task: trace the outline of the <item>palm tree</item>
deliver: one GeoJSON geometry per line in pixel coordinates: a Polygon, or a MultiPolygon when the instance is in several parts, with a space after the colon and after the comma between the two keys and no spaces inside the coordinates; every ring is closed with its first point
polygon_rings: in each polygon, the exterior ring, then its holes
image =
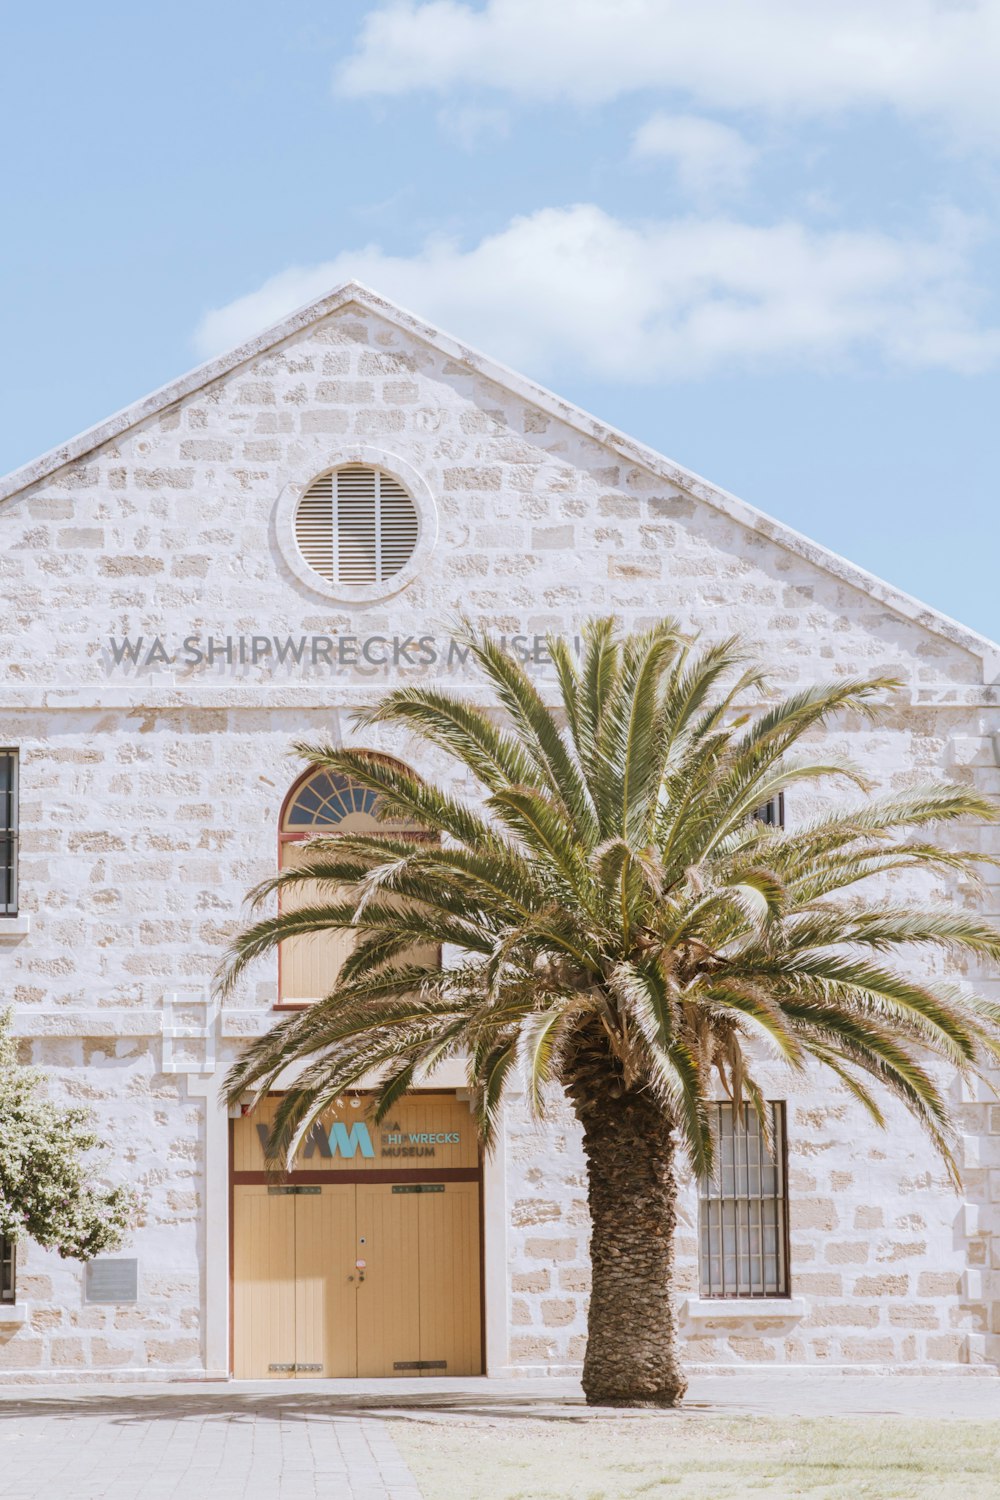
{"type": "Polygon", "coordinates": [[[583,1387],[590,1403],[675,1405],[683,1395],[672,1300],[677,1151],[698,1174],[713,1171],[712,1096],[748,1101],[767,1133],[770,1117],[753,1069],[762,1048],[797,1070],[823,1064],[881,1126],[884,1093],[904,1102],[954,1172],[948,1109],[928,1060],[936,1056],[964,1073],[1000,1055],[1000,1008],[922,972],[920,944],[967,957],[1000,956],[1000,934],[967,909],[894,901],[891,881],[862,896],[857,888],[897,871],[972,874],[978,855],[944,848],[924,838],[927,825],[997,817],[997,807],[964,786],[939,784],[877,797],[852,767],[793,753],[836,713],[872,716],[895,684],[883,679],[844,681],[775,698],[733,640],[707,646],[683,639],[672,624],[625,636],[606,618],[586,628],[580,653],[550,639],[561,702],[550,709],[525,671],[497,641],[466,627],[464,641],[496,700],[489,710],[430,686],[400,686],[355,719],[363,728],[396,723],[455,759],[482,791],[476,806],[369,750],[297,746],[306,760],[375,790],[384,817],[414,819],[438,839],[351,834],[317,845],[310,866],[285,871],[253,892],[256,903],[297,882],[316,881],[324,902],[260,920],[235,940],[221,981],[224,988],[277,943],[332,929],[354,929],[358,939],[326,1000],[282,1020],[244,1052],[225,1080],[228,1097],[262,1097],[290,1064],[302,1069],[278,1106],[269,1150],[288,1164],[317,1115],[344,1091],[376,1077],[376,1119],[445,1058],[464,1058],[485,1149],[496,1138],[504,1095],[517,1081],[536,1112],[560,1086],[580,1122],[588,1169],[593,1281],[583,1387]],[[860,803],[781,830],[753,814],[789,786],[833,775],[865,791],[860,803]],[[414,962],[414,945],[442,945],[453,958],[414,962]]]}

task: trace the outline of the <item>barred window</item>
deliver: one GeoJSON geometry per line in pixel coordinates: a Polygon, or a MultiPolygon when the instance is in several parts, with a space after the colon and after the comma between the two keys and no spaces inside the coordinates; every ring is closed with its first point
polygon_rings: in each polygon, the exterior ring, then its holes
{"type": "Polygon", "coordinates": [[[0,1237],[0,1303],[11,1303],[15,1302],[16,1286],[16,1250],[15,1243],[5,1237],[0,1237]]]}
{"type": "Polygon", "coordinates": [[[702,1178],[699,1185],[699,1265],[701,1296],[714,1298],[789,1296],[788,1265],[785,1111],[783,1103],[771,1103],[774,1156],[770,1154],[753,1106],[743,1103],[738,1112],[732,1104],[717,1104],[716,1175],[702,1178]]]}
{"type": "Polygon", "coordinates": [[[17,877],[17,863],[18,759],[16,750],[0,750],[0,915],[16,915],[18,910],[17,877]]]}
{"type": "Polygon", "coordinates": [[[784,828],[785,820],[784,791],[783,790],[753,811],[752,817],[766,825],[784,828]]]}

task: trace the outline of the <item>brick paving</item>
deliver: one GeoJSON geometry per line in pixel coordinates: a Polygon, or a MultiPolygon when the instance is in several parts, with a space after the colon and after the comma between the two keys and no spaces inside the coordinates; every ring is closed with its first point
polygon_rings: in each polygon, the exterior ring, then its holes
{"type": "Polygon", "coordinates": [[[64,1386],[0,1400],[0,1495],[6,1500],[205,1500],[400,1500],[421,1500],[419,1490],[380,1417],[334,1410],[327,1397],[275,1394],[256,1396],[156,1392],[82,1394],[64,1386]]]}
{"type": "MultiPolygon", "coordinates": [[[[421,1494],[384,1423],[386,1415],[431,1422],[533,1418],[580,1422],[603,1413],[585,1408],[576,1380],[469,1379],[297,1382],[293,1385],[255,1384],[42,1385],[0,1389],[0,1500],[221,1500],[421,1500],[421,1494]]],[[[995,1374],[956,1376],[882,1376],[856,1372],[734,1371],[728,1375],[694,1373],[684,1411],[705,1416],[866,1416],[990,1420],[1000,1416],[1000,1383],[995,1374]]]]}

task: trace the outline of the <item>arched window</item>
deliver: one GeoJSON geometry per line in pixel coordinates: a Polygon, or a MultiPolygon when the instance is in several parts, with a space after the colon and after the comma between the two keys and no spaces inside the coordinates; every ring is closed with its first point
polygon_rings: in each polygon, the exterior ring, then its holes
{"type": "MultiPolygon", "coordinates": [[[[308,773],[294,784],[285,801],[280,824],[280,868],[286,869],[309,864],[316,852],[306,844],[321,837],[336,837],[341,834],[378,832],[398,837],[427,838],[427,831],[411,820],[380,820],[377,814],[377,794],[349,777],[325,769],[308,773]]],[[[290,939],[281,945],[279,956],[279,1004],[306,1005],[329,994],[344,959],[354,946],[355,936],[351,931],[329,931],[290,939]]],[[[282,892],[280,906],[285,912],[312,905],[327,904],[336,899],[335,891],[306,882],[282,892]]],[[[437,952],[420,948],[413,956],[420,961],[437,952]]]]}

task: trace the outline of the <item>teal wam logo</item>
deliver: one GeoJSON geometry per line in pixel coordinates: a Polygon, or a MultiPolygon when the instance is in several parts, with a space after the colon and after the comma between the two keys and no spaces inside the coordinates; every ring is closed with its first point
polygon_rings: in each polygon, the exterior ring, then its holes
{"type": "MultiPolygon", "coordinates": [[[[303,1157],[311,1159],[317,1152],[324,1158],[339,1156],[352,1160],[359,1151],[361,1157],[371,1159],[376,1156],[367,1124],[358,1119],[349,1126],[341,1122],[334,1122],[327,1132],[319,1121],[315,1122],[305,1139],[303,1157]]],[[[266,1150],[269,1133],[269,1126],[260,1122],[256,1127],[262,1149],[266,1150]]]]}

